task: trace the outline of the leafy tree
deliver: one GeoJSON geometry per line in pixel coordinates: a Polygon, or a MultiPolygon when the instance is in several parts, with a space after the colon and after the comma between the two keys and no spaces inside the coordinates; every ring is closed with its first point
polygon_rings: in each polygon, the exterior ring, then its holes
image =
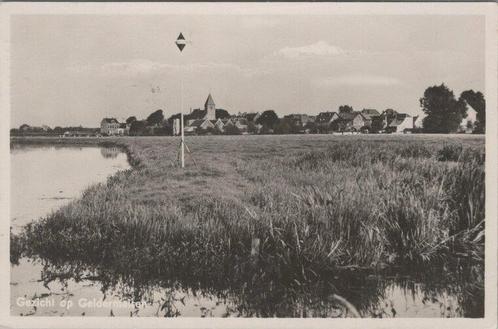
{"type": "Polygon", "coordinates": [[[131,116],[126,119],[126,124],[131,124],[133,122],[137,121],[136,117],[135,116],[131,116]]]}
{"type": "Polygon", "coordinates": [[[282,119],[275,125],[274,129],[274,133],[279,134],[288,134],[292,132],[292,127],[290,122],[288,121],[290,120],[282,119]]]}
{"type": "Polygon", "coordinates": [[[167,120],[163,120],[163,121],[160,126],[161,127],[154,127],[151,134],[161,136],[172,135],[173,131],[172,124],[171,126],[167,120]]]}
{"type": "Polygon", "coordinates": [[[344,120],[340,119],[335,119],[330,125],[329,131],[326,132],[342,132],[346,130],[346,125],[344,120]]]}
{"type": "Polygon", "coordinates": [[[317,126],[315,122],[307,122],[304,127],[306,132],[307,130],[310,133],[314,134],[318,132],[317,126]]]}
{"type": "Polygon", "coordinates": [[[275,125],[278,123],[279,119],[276,113],[272,110],[265,110],[261,115],[256,121],[257,124],[261,124],[262,125],[268,129],[274,129],[275,125]]]}
{"type": "Polygon", "coordinates": [[[352,107],[348,105],[343,105],[339,106],[339,110],[338,108],[339,113],[352,113],[354,111],[353,107],[352,107]]]}
{"type": "Polygon", "coordinates": [[[142,121],[135,121],[131,123],[129,134],[132,136],[139,136],[144,135],[146,131],[147,121],[142,121]]]}
{"type": "Polygon", "coordinates": [[[387,109],[383,112],[384,116],[387,120],[387,122],[391,122],[392,120],[396,119],[397,113],[395,110],[388,108],[390,109],[387,109]]]}
{"type": "Polygon", "coordinates": [[[420,104],[423,110],[428,115],[423,119],[423,124],[425,132],[434,133],[451,133],[457,131],[463,118],[466,117],[466,107],[463,99],[456,100],[454,94],[448,87],[443,84],[437,86],[433,86],[426,89],[423,96],[420,100],[420,104]]]}
{"type": "Polygon", "coordinates": [[[148,125],[155,125],[161,123],[164,119],[163,111],[160,109],[152,113],[148,116],[146,120],[148,125]]]}
{"type": "Polygon", "coordinates": [[[215,114],[216,119],[223,119],[231,117],[227,110],[221,109],[216,109],[215,114]]]}
{"type": "Polygon", "coordinates": [[[475,132],[481,133],[485,133],[485,116],[486,118],[485,107],[486,107],[484,95],[478,91],[476,92],[472,90],[467,90],[461,93],[460,98],[466,101],[470,106],[476,110],[477,114],[477,121],[475,129],[475,132]]]}
{"type": "Polygon", "coordinates": [[[376,133],[382,130],[384,126],[383,122],[383,118],[381,116],[377,116],[372,118],[371,128],[370,131],[376,133]]]}
{"type": "Polygon", "coordinates": [[[259,133],[259,130],[257,126],[254,122],[250,121],[249,123],[248,121],[248,127],[247,129],[248,133],[252,134],[256,134],[259,133]]]}

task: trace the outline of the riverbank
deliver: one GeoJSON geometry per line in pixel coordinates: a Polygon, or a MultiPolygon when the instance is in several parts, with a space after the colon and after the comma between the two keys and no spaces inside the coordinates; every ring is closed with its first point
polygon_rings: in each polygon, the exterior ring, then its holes
{"type": "MultiPolygon", "coordinates": [[[[327,281],[332,275],[343,276],[342,272],[365,271],[372,273],[383,269],[392,273],[411,272],[436,265],[473,267],[482,277],[484,232],[484,139],[480,137],[451,138],[440,136],[346,136],[315,135],[311,136],[250,136],[232,137],[218,136],[190,137],[187,142],[196,164],[186,155],[187,165],[184,171],[175,164],[179,139],[170,137],[83,139],[72,139],[59,143],[109,143],[124,148],[133,162],[133,169],[115,174],[106,183],[90,187],[82,197],[38,222],[28,226],[23,234],[12,238],[12,249],[24,254],[50,260],[54,264],[85,264],[104,276],[109,272],[120,273],[122,279],[132,277],[148,284],[160,281],[177,282],[184,287],[203,287],[211,291],[225,291],[252,282],[277,283],[297,290],[306,285],[327,281]]],[[[339,286],[331,290],[347,295],[339,286]]],[[[52,143],[44,138],[33,143],[52,143]]]]}

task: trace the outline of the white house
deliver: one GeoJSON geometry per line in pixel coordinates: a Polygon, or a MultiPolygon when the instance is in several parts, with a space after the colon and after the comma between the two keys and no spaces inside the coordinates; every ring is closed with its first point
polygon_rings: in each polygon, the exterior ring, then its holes
{"type": "Polygon", "coordinates": [[[414,128],[414,122],[413,117],[405,113],[401,114],[402,113],[398,113],[395,119],[390,122],[387,129],[394,133],[401,133],[405,132],[414,128]]]}
{"type": "Polygon", "coordinates": [[[413,122],[414,128],[423,128],[423,121],[426,116],[426,114],[424,113],[420,113],[420,114],[412,118],[415,120],[413,122]]]}
{"type": "Polygon", "coordinates": [[[473,107],[468,104],[467,105],[467,117],[463,118],[460,124],[460,131],[463,132],[468,133],[472,133],[473,130],[475,126],[477,119],[477,112],[473,107]]]}
{"type": "Polygon", "coordinates": [[[125,133],[121,126],[117,119],[113,118],[103,118],[101,122],[101,128],[100,130],[102,135],[117,135],[125,133]]]}

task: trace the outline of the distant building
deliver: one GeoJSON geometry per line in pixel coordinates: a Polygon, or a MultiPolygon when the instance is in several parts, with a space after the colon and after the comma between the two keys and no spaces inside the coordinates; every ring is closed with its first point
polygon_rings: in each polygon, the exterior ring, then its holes
{"type": "Polygon", "coordinates": [[[333,121],[333,126],[334,130],[347,131],[361,131],[364,127],[368,127],[370,122],[362,113],[358,111],[353,112],[346,112],[338,113],[338,119],[333,121]]]}
{"type": "Polygon", "coordinates": [[[303,127],[309,122],[313,122],[309,115],[305,114],[288,114],[290,115],[285,115],[284,118],[285,119],[292,123],[294,126],[303,127]]]}
{"type": "Polygon", "coordinates": [[[415,129],[422,129],[423,127],[423,121],[426,116],[425,113],[422,113],[418,115],[413,117],[413,125],[415,129]]]}
{"type": "Polygon", "coordinates": [[[117,119],[113,118],[103,118],[101,122],[101,126],[100,130],[101,134],[106,135],[118,135],[124,130],[121,126],[117,119]]]}
{"type": "Polygon", "coordinates": [[[381,116],[380,115],[380,113],[375,109],[363,109],[361,112],[361,113],[365,118],[370,119],[373,117],[381,116]]]}
{"type": "Polygon", "coordinates": [[[354,116],[352,122],[352,129],[355,131],[359,131],[365,128],[369,128],[371,123],[371,119],[360,112],[355,111],[353,114],[354,116]]]}
{"type": "Polygon", "coordinates": [[[190,125],[195,121],[198,120],[216,120],[216,106],[212,97],[210,93],[204,105],[204,109],[198,109],[200,108],[195,109],[188,114],[187,116],[188,118],[186,123],[188,127],[190,125]]]}
{"type": "Polygon", "coordinates": [[[337,126],[337,122],[340,118],[337,112],[321,112],[315,117],[314,122],[319,131],[323,132],[327,132],[331,127],[331,123],[335,122],[337,126]]]}
{"type": "Polygon", "coordinates": [[[252,112],[250,113],[243,113],[240,115],[249,121],[247,122],[251,122],[256,123],[256,122],[261,115],[261,113],[259,112],[252,112]]]}
{"type": "Polygon", "coordinates": [[[180,135],[181,133],[180,124],[180,120],[182,120],[178,118],[173,120],[173,135],[180,135]]]}
{"type": "Polygon", "coordinates": [[[388,132],[395,133],[404,133],[410,131],[412,131],[414,127],[414,122],[413,117],[405,113],[396,113],[394,118],[390,119],[386,127],[386,131],[388,132]]]}
{"type": "Polygon", "coordinates": [[[209,94],[204,106],[204,108],[206,112],[205,118],[203,119],[210,120],[216,120],[216,109],[214,101],[211,95],[212,94],[209,94]]]}
{"type": "MultiPolygon", "coordinates": [[[[222,109],[216,109],[216,106],[212,96],[209,94],[204,105],[204,109],[195,109],[186,116],[185,133],[196,133],[198,129],[206,130],[211,128],[219,131],[220,132],[224,132],[228,126],[233,125],[243,132],[247,131],[248,123],[248,119],[244,116],[240,116],[229,118],[227,112],[222,109]]],[[[259,117],[259,113],[244,113],[244,115],[251,116],[252,119],[259,117]]]]}
{"type": "Polygon", "coordinates": [[[467,117],[463,118],[460,124],[460,132],[471,133],[473,132],[477,119],[477,111],[471,106],[467,103],[466,102],[467,108],[467,117]]]}

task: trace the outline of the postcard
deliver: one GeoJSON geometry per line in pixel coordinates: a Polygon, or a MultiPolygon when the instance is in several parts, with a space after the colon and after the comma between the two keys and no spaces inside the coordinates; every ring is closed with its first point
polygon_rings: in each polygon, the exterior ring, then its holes
{"type": "Polygon", "coordinates": [[[313,328],[497,328],[497,266],[497,9],[492,3],[9,3],[0,5],[1,31],[1,225],[0,325],[10,328],[206,328],[313,328]]]}

